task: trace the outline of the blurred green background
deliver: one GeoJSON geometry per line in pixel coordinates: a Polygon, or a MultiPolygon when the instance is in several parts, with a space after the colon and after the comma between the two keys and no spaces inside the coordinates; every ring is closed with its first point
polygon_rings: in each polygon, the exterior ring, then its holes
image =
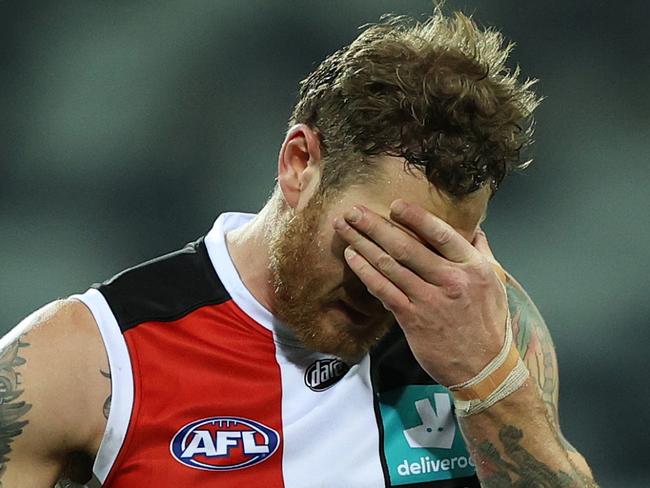
{"type": "MultiPolygon", "coordinates": [[[[277,155],[299,82],[324,56],[355,38],[359,24],[376,21],[384,11],[422,15],[431,11],[431,1],[143,1],[62,0],[55,2],[6,0],[0,3],[0,320],[3,331],[46,302],[87,288],[128,266],[179,247],[207,231],[221,211],[257,211],[273,186],[277,155]]],[[[538,113],[534,165],[506,181],[493,203],[485,226],[498,259],[525,285],[546,318],[555,340],[561,371],[561,422],[566,435],[587,457],[603,487],[650,487],[647,463],[650,432],[647,346],[650,342],[648,286],[649,194],[650,84],[650,8],[646,2],[562,1],[469,0],[447,2],[447,11],[460,7],[483,24],[497,26],[518,45],[512,58],[529,76],[541,78],[537,90],[547,98],[538,113]]]]}

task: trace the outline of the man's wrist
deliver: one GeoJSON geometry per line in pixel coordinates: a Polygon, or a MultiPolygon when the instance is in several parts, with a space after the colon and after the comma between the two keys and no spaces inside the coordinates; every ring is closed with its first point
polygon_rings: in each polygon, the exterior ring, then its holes
{"type": "MultiPolygon", "coordinates": [[[[457,416],[464,417],[472,415],[483,411],[505,398],[522,387],[530,375],[529,371],[519,356],[515,346],[511,346],[516,355],[514,368],[507,363],[504,363],[505,368],[501,368],[494,373],[505,374],[505,378],[491,391],[484,389],[469,387],[457,391],[450,390],[453,398],[457,416]]],[[[487,386],[483,382],[479,385],[487,386]]],[[[488,379],[494,378],[491,375],[488,379]]]]}
{"type": "Polygon", "coordinates": [[[512,393],[521,387],[529,376],[529,372],[521,359],[517,348],[513,341],[511,319],[508,311],[506,318],[504,343],[498,355],[475,376],[469,380],[459,384],[448,387],[454,399],[457,415],[462,417],[467,416],[483,411],[512,393]]]}

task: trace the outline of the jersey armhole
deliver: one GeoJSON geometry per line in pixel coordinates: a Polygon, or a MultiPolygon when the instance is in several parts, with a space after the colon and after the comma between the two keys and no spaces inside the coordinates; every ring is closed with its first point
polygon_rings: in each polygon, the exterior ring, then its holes
{"type": "Polygon", "coordinates": [[[129,425],[134,403],[134,386],[132,368],[127,345],[121,330],[106,300],[100,291],[90,288],[86,293],[69,297],[81,301],[90,310],[96,322],[102,338],[108,358],[111,377],[111,405],[106,427],[93,467],[94,482],[103,484],[115,462],[124,442],[129,425]]]}

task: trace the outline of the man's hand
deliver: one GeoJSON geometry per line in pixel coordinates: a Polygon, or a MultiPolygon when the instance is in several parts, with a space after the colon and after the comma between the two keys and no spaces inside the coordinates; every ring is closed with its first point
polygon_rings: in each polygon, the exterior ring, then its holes
{"type": "Polygon", "coordinates": [[[378,298],[393,314],[401,327],[416,358],[425,371],[440,384],[448,386],[466,381],[481,371],[499,352],[504,342],[507,311],[507,301],[504,289],[494,268],[494,262],[484,234],[479,231],[472,245],[448,224],[419,206],[397,199],[391,206],[390,221],[362,206],[357,206],[335,222],[335,229],[350,245],[345,252],[347,263],[374,296],[378,298]]]}
{"type": "MultiPolygon", "coordinates": [[[[504,341],[507,300],[504,291],[505,274],[493,257],[484,234],[479,231],[471,244],[447,224],[418,206],[398,200],[391,205],[390,221],[363,207],[359,219],[354,219],[351,212],[346,213],[345,219],[335,219],[335,229],[350,245],[346,250],[346,261],[367,287],[396,317],[416,358],[425,370],[440,383],[447,386],[462,382],[474,376],[497,355],[504,341]],[[406,205],[400,212],[400,203],[406,205]]],[[[459,424],[469,450],[476,462],[478,476],[482,487],[523,486],[563,486],[575,488],[598,488],[583,457],[572,449],[569,453],[560,441],[559,421],[548,413],[541,395],[558,383],[556,367],[549,385],[538,386],[535,375],[518,390],[489,408],[472,416],[459,418],[459,424]]],[[[513,324],[520,353],[525,358],[525,342],[519,340],[519,334],[530,336],[530,324],[523,320],[520,293],[510,287],[514,303],[513,324]]],[[[546,329],[541,324],[535,329],[538,334],[546,329]]],[[[551,349],[550,336],[546,343],[551,349]]],[[[551,401],[554,412],[557,405],[551,401]]]]}

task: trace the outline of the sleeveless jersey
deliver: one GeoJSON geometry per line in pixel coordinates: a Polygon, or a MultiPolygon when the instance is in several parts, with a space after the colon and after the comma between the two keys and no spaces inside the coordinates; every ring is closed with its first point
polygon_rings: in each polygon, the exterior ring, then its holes
{"type": "Polygon", "coordinates": [[[246,223],[253,214],[223,213],[206,236],[176,252],[136,266],[76,297],[92,311],[106,348],[111,372],[112,403],[104,436],[93,467],[95,484],[111,488],[242,488],[372,488],[395,487],[475,488],[480,486],[456,420],[448,391],[429,377],[416,363],[398,326],[357,364],[347,365],[337,358],[305,349],[292,335],[290,330],[255,299],[242,282],[227,252],[225,233],[246,223]]]}

